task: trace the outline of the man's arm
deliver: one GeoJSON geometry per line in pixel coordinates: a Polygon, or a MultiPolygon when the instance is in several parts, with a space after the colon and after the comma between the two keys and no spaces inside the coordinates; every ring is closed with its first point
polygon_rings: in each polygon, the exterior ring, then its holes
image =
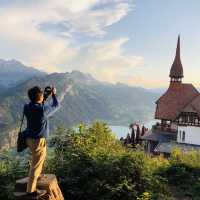
{"type": "Polygon", "coordinates": [[[44,112],[48,118],[49,117],[50,117],[59,109],[60,105],[60,104],[56,96],[56,92],[55,88],[53,88],[52,97],[52,104],[50,105],[44,105],[44,112]]]}

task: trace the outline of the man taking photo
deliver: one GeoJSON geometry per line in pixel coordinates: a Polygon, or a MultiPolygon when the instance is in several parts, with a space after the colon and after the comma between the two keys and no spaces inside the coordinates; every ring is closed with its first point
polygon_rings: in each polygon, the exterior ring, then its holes
{"type": "Polygon", "coordinates": [[[49,134],[48,118],[54,114],[58,110],[59,104],[56,95],[56,90],[53,86],[48,94],[52,97],[52,103],[50,104],[45,103],[46,97],[45,99],[43,90],[40,87],[36,86],[28,90],[28,95],[30,102],[24,106],[24,114],[27,120],[26,137],[26,141],[27,145],[31,152],[31,166],[29,172],[29,178],[26,191],[28,193],[25,195],[32,197],[38,196],[42,196],[46,191],[37,190],[36,186],[38,178],[41,174],[43,166],[46,156],[46,140],[49,134]]]}

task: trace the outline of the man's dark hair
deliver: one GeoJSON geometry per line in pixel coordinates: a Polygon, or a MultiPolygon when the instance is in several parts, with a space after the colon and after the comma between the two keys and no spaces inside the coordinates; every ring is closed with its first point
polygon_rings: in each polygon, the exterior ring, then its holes
{"type": "Polygon", "coordinates": [[[40,87],[36,86],[28,90],[28,96],[31,102],[37,102],[40,98],[43,93],[43,91],[40,87]]]}

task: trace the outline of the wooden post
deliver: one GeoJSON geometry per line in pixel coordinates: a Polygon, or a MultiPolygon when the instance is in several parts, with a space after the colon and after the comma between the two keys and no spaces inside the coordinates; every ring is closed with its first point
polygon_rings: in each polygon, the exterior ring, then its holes
{"type": "Polygon", "coordinates": [[[57,182],[56,176],[52,174],[45,174],[47,175],[43,175],[40,179],[39,177],[37,184],[37,188],[42,190],[46,190],[46,194],[39,198],[40,197],[32,198],[28,198],[25,196],[26,192],[26,188],[28,180],[28,177],[21,179],[17,180],[16,182],[14,195],[16,200],[64,200],[64,198],[60,189],[57,182]]]}

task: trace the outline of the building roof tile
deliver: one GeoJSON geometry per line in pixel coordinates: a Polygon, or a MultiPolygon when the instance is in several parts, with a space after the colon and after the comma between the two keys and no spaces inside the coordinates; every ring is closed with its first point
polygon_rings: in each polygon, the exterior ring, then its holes
{"type": "Polygon", "coordinates": [[[187,84],[179,83],[173,82],[175,83],[171,83],[168,89],[165,93],[166,94],[162,95],[156,103],[157,104],[155,116],[156,119],[175,120],[178,115],[183,111],[186,106],[194,100],[193,105],[194,103],[195,110],[197,107],[200,113],[200,101],[199,97],[196,101],[195,99],[197,96],[198,98],[200,94],[192,84],[187,84]]]}

